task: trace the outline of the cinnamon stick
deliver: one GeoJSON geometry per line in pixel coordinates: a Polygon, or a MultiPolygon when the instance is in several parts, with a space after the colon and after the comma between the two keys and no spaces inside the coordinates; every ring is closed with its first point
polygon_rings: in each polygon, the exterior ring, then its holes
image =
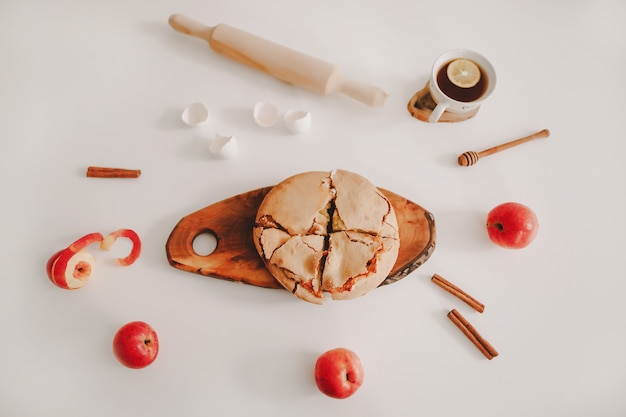
{"type": "Polygon", "coordinates": [[[485,306],[474,298],[458,287],[437,274],[434,274],[431,279],[431,281],[440,287],[458,298],[480,313],[484,312],[485,306]]]}
{"type": "Polygon", "coordinates": [[[476,330],[457,310],[453,309],[448,313],[448,317],[465,335],[483,354],[486,358],[490,360],[499,355],[498,352],[492,347],[490,343],[485,340],[476,330]]]}
{"type": "Polygon", "coordinates": [[[125,169],[120,168],[116,168],[98,167],[91,166],[87,168],[86,176],[94,178],[138,178],[141,174],[141,170],[125,169]]]}

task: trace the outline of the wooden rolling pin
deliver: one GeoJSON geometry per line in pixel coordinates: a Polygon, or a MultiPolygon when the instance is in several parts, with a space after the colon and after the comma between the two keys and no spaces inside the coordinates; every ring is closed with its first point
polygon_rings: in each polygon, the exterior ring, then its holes
{"type": "Polygon", "coordinates": [[[214,51],[229,58],[266,73],[286,82],[323,95],[340,92],[368,105],[373,106],[382,106],[388,95],[380,88],[345,79],[341,74],[336,66],[313,57],[293,50],[224,24],[219,24],[213,27],[209,27],[182,14],[175,14],[169,17],[169,23],[176,31],[202,39],[206,40],[214,51]]]}

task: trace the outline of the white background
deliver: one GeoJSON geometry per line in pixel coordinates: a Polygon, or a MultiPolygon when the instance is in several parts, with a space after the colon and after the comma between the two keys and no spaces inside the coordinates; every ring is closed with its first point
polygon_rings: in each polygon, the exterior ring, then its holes
{"type": "Polygon", "coordinates": [[[622,1],[368,1],[138,0],[60,1],[4,0],[0,6],[0,189],[2,198],[0,298],[0,416],[337,416],[625,416],[626,371],[624,305],[625,164],[626,4],[622,1]],[[310,305],[281,290],[261,289],[180,271],[169,266],[164,249],[169,232],[183,216],[228,197],[277,182],[297,172],[338,168],[350,170],[425,207],[436,216],[437,248],[427,263],[403,280],[357,300],[310,305]],[[390,94],[384,108],[371,108],[342,95],[320,96],[284,83],[214,53],[205,42],[175,32],[166,24],[170,14],[182,12],[209,25],[225,23],[335,64],[349,78],[379,86],[390,94]],[[488,57],[497,71],[497,88],[473,119],[456,124],[427,124],[409,116],[406,103],[426,82],[433,60],[447,48],[470,48],[488,57]],[[106,234],[120,228],[134,228],[145,243],[140,259],[129,268],[116,267],[111,261],[129,250],[121,239],[108,254],[92,246],[99,268],[84,289],[72,292],[54,287],[45,275],[45,263],[52,254],[90,231],[106,234]],[[352,398],[337,401],[318,393],[312,374],[315,360],[325,349],[346,346],[359,354],[365,367],[365,383],[352,398]],[[483,224],[487,211],[506,200],[528,204],[539,216],[540,232],[531,246],[519,251],[499,248],[489,241],[483,224]],[[135,320],[147,321],[158,331],[162,346],[155,364],[138,371],[122,367],[110,352],[113,335],[122,324],[135,320]],[[311,111],[314,123],[306,135],[292,136],[281,123],[266,129],[253,124],[252,109],[257,101],[272,101],[283,112],[291,109],[311,111]],[[456,166],[456,155],[468,150],[481,150],[549,127],[552,136],[491,156],[468,168],[456,166]],[[488,362],[445,316],[456,307],[501,353],[488,362]],[[484,314],[476,313],[429,281],[434,272],[454,282],[487,305],[484,314]],[[240,152],[235,160],[215,160],[208,151],[208,142],[216,133],[237,136],[240,152]],[[84,177],[87,165],[142,169],[138,180],[103,180],[84,177]],[[188,128],[180,120],[181,111],[194,100],[207,104],[211,121],[204,127],[188,128]]]}

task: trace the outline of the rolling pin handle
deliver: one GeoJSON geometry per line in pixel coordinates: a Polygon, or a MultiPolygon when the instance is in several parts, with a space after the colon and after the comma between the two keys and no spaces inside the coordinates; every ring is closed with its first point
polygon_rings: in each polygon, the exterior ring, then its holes
{"type": "Polygon", "coordinates": [[[207,26],[183,14],[174,14],[169,17],[168,22],[172,28],[181,33],[189,35],[208,41],[210,40],[214,27],[207,26]]]}
{"type": "Polygon", "coordinates": [[[353,81],[346,80],[342,80],[339,89],[340,92],[367,105],[376,107],[383,106],[389,94],[377,87],[353,81]]]}

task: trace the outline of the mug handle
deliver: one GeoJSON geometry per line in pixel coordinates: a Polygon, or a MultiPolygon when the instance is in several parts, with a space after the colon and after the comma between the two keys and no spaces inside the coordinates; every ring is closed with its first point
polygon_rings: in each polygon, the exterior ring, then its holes
{"type": "Polygon", "coordinates": [[[447,108],[447,104],[441,102],[436,105],[436,106],[429,117],[429,122],[431,123],[435,123],[439,120],[443,113],[447,108]]]}

